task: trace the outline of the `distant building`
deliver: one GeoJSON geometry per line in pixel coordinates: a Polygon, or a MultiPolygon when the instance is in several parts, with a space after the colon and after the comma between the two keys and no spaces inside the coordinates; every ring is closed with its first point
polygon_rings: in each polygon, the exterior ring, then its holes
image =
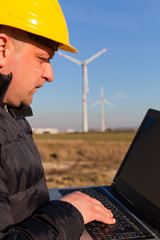
{"type": "Polygon", "coordinates": [[[66,133],[73,133],[75,131],[72,129],[68,129],[67,128],[66,133]]]}
{"type": "Polygon", "coordinates": [[[34,128],[32,129],[33,133],[40,134],[50,133],[51,134],[57,134],[59,132],[58,129],[52,128],[34,128]]]}

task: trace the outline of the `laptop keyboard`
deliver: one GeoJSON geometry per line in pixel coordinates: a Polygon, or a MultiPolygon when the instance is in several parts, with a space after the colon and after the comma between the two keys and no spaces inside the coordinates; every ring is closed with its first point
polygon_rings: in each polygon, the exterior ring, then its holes
{"type": "Polygon", "coordinates": [[[92,197],[97,199],[102,202],[103,205],[107,208],[111,210],[117,222],[113,225],[104,224],[100,222],[94,221],[87,224],[86,225],[86,229],[91,236],[94,240],[106,240],[111,239],[124,240],[129,240],[152,239],[154,238],[151,234],[138,223],[131,217],[127,213],[122,212],[122,208],[113,203],[113,199],[111,202],[111,198],[103,194],[103,190],[100,188],[85,188],[83,189],[74,189],[60,190],[60,192],[63,196],[70,193],[74,191],[80,191],[91,196],[92,197]]]}

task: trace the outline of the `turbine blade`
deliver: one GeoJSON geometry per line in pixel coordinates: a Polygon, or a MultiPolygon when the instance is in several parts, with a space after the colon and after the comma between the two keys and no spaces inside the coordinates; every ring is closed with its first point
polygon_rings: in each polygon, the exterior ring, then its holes
{"type": "Polygon", "coordinates": [[[83,63],[80,61],[70,56],[58,51],[57,54],[65,58],[66,58],[71,61],[81,66],[83,63]]]}
{"type": "Polygon", "coordinates": [[[104,99],[104,103],[105,103],[111,107],[113,108],[115,106],[113,104],[108,101],[109,100],[104,99]]]}
{"type": "Polygon", "coordinates": [[[96,102],[91,105],[91,107],[92,107],[101,103],[101,101],[100,100],[96,102]]]}
{"type": "Polygon", "coordinates": [[[105,48],[99,52],[88,59],[84,62],[84,64],[88,64],[89,63],[104,53],[109,49],[105,48]]]}

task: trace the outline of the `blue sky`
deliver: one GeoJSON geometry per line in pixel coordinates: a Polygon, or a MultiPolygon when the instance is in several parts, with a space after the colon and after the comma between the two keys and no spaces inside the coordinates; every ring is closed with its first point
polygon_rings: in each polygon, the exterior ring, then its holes
{"type": "MultiPolygon", "coordinates": [[[[81,61],[84,61],[104,48],[108,48],[108,51],[88,64],[89,92],[87,96],[88,116],[88,122],[89,128],[100,128],[101,123],[100,110],[100,104],[92,108],[91,104],[99,100],[102,85],[104,89],[104,97],[115,105],[114,109],[105,104],[105,115],[106,127],[114,128],[121,127],[138,127],[146,112],[150,108],[160,110],[160,13],[159,15],[160,4],[160,0],[83,0],[79,1],[71,0],[59,0],[67,22],[70,38],[70,43],[79,50],[78,54],[65,53],[81,61]]],[[[49,127],[58,128],[59,130],[74,129],[78,130],[82,129],[82,71],[81,67],[70,61],[56,54],[51,62],[54,72],[54,82],[48,83],[34,95],[34,99],[31,105],[34,113],[34,117],[28,119],[33,127],[49,127]]]]}

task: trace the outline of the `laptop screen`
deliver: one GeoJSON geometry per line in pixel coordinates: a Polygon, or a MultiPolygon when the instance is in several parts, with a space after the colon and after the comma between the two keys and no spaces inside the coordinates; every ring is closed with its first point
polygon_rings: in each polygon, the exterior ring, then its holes
{"type": "Polygon", "coordinates": [[[149,110],[136,135],[125,157],[114,181],[120,185],[120,190],[122,189],[123,194],[133,202],[137,204],[141,209],[150,213],[153,217],[157,217],[157,211],[159,212],[158,215],[160,214],[160,112],[149,110]]]}

